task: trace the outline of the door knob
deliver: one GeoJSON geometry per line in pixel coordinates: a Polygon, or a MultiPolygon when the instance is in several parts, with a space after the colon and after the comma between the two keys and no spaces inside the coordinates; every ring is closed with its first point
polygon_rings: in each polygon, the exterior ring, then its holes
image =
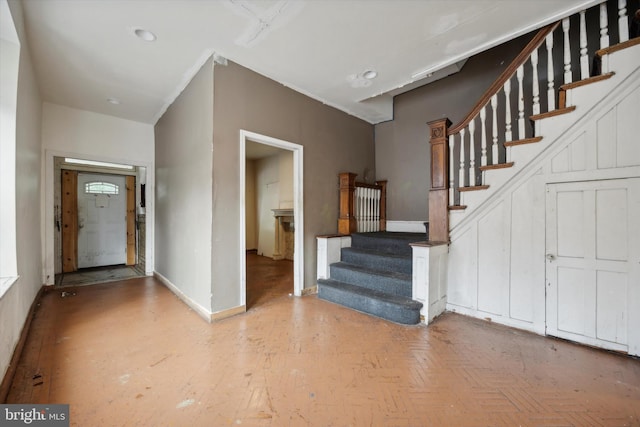
{"type": "Polygon", "coordinates": [[[555,256],[552,254],[547,254],[546,256],[547,260],[552,261],[554,261],[555,260],[555,256]]]}

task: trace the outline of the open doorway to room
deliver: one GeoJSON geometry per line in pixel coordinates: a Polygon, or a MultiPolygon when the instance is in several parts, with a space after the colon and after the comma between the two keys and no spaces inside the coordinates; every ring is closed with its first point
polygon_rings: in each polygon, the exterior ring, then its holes
{"type": "Polygon", "coordinates": [[[279,297],[293,294],[301,296],[303,284],[302,264],[303,240],[302,215],[302,146],[256,134],[241,131],[241,207],[242,231],[241,244],[243,303],[248,309],[279,297]]]}
{"type": "Polygon", "coordinates": [[[54,208],[55,284],[60,287],[85,285],[125,279],[145,275],[145,243],[146,239],[145,194],[146,168],[127,165],[92,161],[62,157],[54,157],[54,208]]]}

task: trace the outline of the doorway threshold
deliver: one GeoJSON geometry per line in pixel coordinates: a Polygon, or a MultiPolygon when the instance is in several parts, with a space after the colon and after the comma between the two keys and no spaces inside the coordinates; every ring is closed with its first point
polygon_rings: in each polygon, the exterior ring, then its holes
{"type": "Polygon", "coordinates": [[[55,275],[55,286],[60,288],[65,287],[91,285],[101,283],[125,280],[138,277],[145,277],[134,266],[118,265],[81,269],[75,272],[69,273],[63,273],[55,275]]]}

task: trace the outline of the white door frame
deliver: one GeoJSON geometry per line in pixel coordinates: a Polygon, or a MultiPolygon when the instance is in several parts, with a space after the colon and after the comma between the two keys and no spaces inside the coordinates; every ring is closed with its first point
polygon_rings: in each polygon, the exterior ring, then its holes
{"type": "Polygon", "coordinates": [[[240,221],[240,251],[239,255],[240,267],[241,305],[246,306],[246,205],[245,201],[246,184],[245,180],[246,166],[246,144],[248,140],[290,151],[293,155],[293,199],[295,232],[294,239],[294,295],[301,296],[304,285],[304,238],[303,205],[303,146],[282,140],[240,129],[240,221]]]}
{"type": "Polygon", "coordinates": [[[154,219],[155,199],[155,171],[153,162],[144,161],[94,155],[79,152],[45,149],[44,170],[41,179],[43,203],[45,207],[41,220],[41,230],[43,230],[43,278],[45,285],[54,285],[55,281],[54,208],[54,188],[55,174],[54,158],[59,157],[66,157],[132,165],[146,168],[146,245],[145,274],[150,277],[155,270],[154,263],[154,231],[155,223],[154,219]]]}

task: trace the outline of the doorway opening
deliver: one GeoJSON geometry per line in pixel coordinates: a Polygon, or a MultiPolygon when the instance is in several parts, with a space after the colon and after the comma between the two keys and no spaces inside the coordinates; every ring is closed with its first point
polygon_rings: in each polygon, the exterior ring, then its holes
{"type": "Polygon", "coordinates": [[[242,130],[240,134],[240,213],[241,225],[240,229],[241,291],[241,303],[248,308],[273,293],[282,292],[283,286],[289,289],[286,293],[301,296],[304,285],[303,252],[304,233],[303,220],[303,147],[297,144],[242,130]],[[258,284],[247,280],[263,280],[264,287],[260,288],[258,284]]]}
{"type": "Polygon", "coordinates": [[[77,286],[126,279],[145,275],[146,244],[145,195],[146,168],[62,157],[54,157],[54,195],[55,286],[77,286]]]}

